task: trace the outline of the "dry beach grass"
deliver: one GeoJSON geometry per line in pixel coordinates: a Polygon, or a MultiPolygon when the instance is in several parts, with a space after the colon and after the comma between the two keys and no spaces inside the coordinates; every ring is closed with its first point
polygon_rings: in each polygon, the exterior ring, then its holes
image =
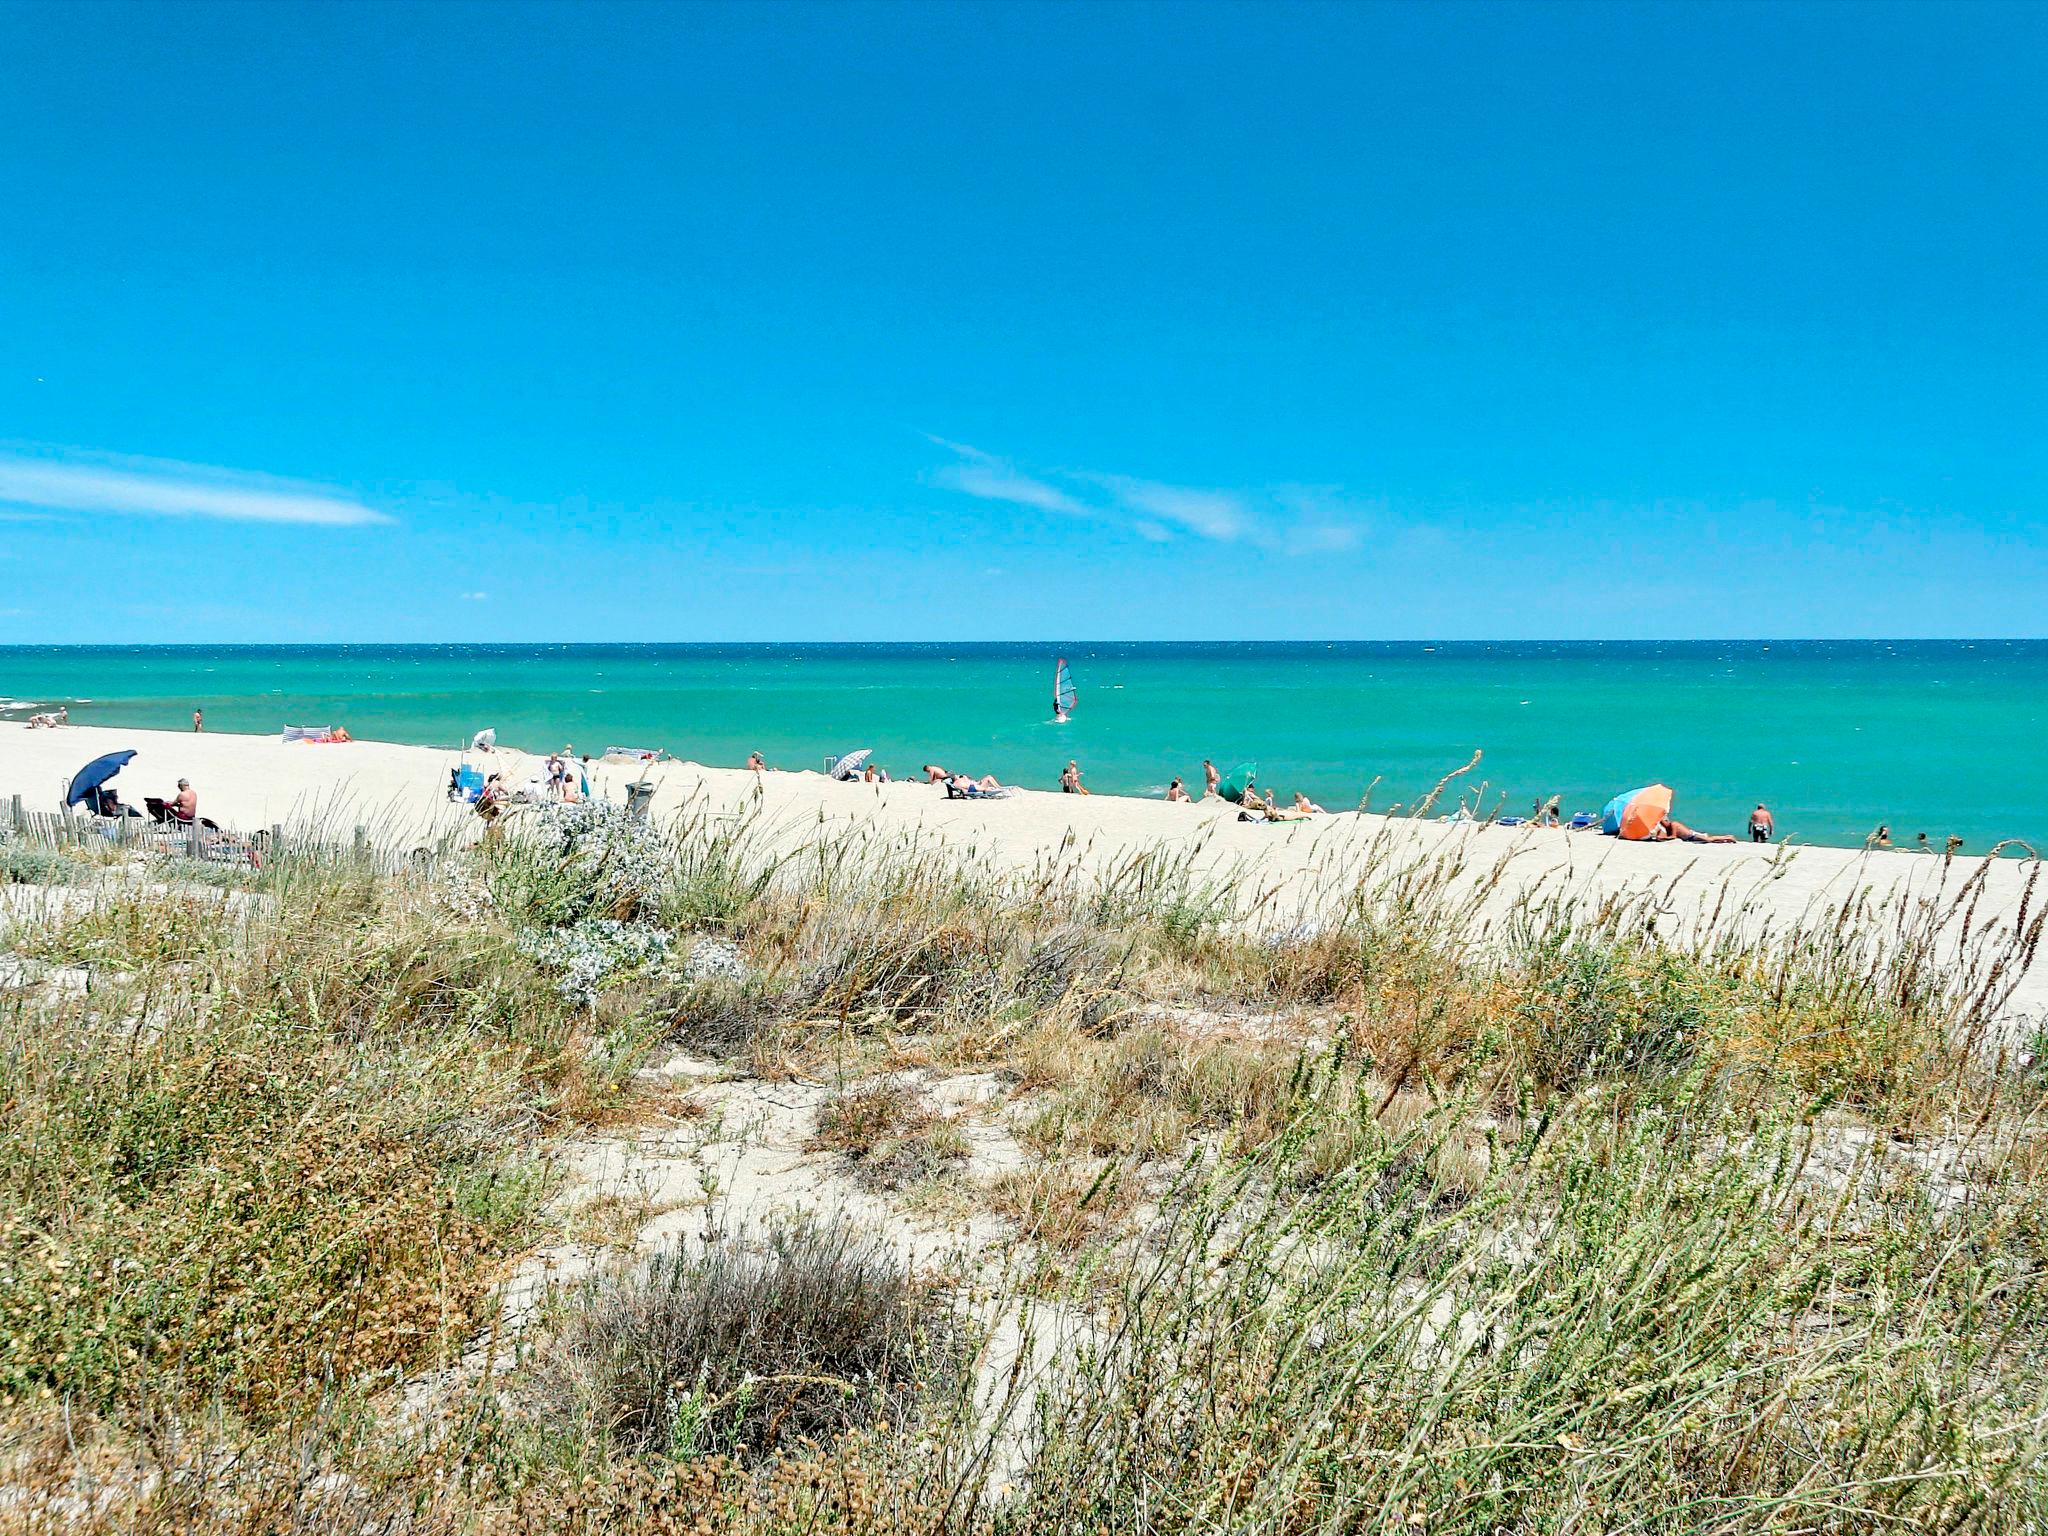
{"type": "Polygon", "coordinates": [[[1505,875],[1456,846],[1418,860],[1394,839],[1345,848],[1312,918],[1249,876],[1168,846],[1113,859],[992,858],[910,827],[812,823],[698,797],[646,827],[605,809],[526,817],[502,841],[396,864],[338,847],[194,884],[176,863],[11,852],[0,1005],[5,1225],[0,1231],[0,1526],[160,1531],[1084,1531],[2030,1530],[2048,1516],[2038,1471],[2048,1412],[2043,1086],[2011,1019],[2044,925],[2032,881],[1991,911],[1981,868],[1786,924],[1662,924],[1656,898],[1549,890],[1502,905],[1505,875]],[[578,1244],[579,1168],[599,1151],[671,1184],[600,1210],[639,1238],[578,1244]],[[521,1311],[508,1300],[533,1253],[574,1249],[584,1269],[521,1311]]]}

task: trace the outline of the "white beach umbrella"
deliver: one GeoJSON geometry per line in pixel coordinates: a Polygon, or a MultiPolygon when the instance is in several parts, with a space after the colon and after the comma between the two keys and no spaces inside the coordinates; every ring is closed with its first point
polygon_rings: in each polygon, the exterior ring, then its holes
{"type": "Polygon", "coordinates": [[[836,760],[829,770],[829,778],[836,780],[850,779],[857,774],[872,754],[872,748],[863,748],[848,753],[836,760]]]}

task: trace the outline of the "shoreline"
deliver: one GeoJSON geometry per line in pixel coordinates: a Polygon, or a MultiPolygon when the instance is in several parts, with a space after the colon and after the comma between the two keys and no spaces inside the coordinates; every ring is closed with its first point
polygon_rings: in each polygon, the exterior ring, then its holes
{"type": "MultiPolygon", "coordinates": [[[[1413,820],[1351,810],[1280,824],[1237,822],[1234,809],[1113,795],[1078,796],[1028,789],[1001,801],[948,800],[937,785],[838,783],[813,770],[752,772],[670,760],[645,771],[655,790],[649,814],[666,819],[694,801],[721,813],[757,812],[765,831],[789,844],[847,832],[900,843],[935,844],[1015,873],[1060,866],[1104,872],[1151,853],[1182,858],[1197,879],[1249,879],[1272,921],[1309,921],[1366,868],[1382,871],[1436,864],[1471,891],[1481,933],[1494,930],[1532,901],[1557,898],[1628,899],[1643,903],[1657,932],[1669,938],[1816,926],[1853,902],[1869,913],[1952,896],[1968,879],[1981,882],[1974,926],[2016,921],[2040,869],[2039,861],[1800,845],[1624,843],[1592,831],[1413,820]]],[[[380,838],[417,840],[478,825],[469,809],[446,801],[445,786],[460,753],[447,749],[363,740],[331,745],[288,744],[275,737],[70,726],[48,731],[0,721],[0,805],[18,794],[26,811],[55,811],[68,776],[103,752],[133,747],[138,754],[114,786],[132,804],[190,777],[203,815],[242,832],[314,818],[371,825],[380,838]]],[[[2019,979],[2007,1015],[2048,1018],[2048,966],[2019,979]]],[[[593,762],[593,792],[618,801],[643,772],[637,764],[593,762]]],[[[543,757],[502,748],[489,760],[514,783],[543,757]]]]}

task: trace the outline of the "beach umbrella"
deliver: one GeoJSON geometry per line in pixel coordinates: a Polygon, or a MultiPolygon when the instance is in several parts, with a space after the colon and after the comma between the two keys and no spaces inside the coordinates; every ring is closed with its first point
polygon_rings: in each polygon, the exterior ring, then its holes
{"type": "Polygon", "coordinates": [[[136,750],[128,749],[106,754],[88,763],[75,774],[67,790],[64,804],[67,809],[84,801],[93,792],[116,776],[136,754],[136,750]]]}
{"type": "Polygon", "coordinates": [[[1257,762],[1245,762],[1236,766],[1219,783],[1218,792],[1225,799],[1234,803],[1241,803],[1245,792],[1252,786],[1258,771],[1257,762]]]}
{"type": "Polygon", "coordinates": [[[1673,789],[1661,784],[1653,784],[1615,796],[1603,809],[1601,823],[1603,832],[1627,840],[1647,840],[1669,814],[1673,801],[1673,789]]]}
{"type": "Polygon", "coordinates": [[[829,770],[829,777],[834,780],[843,780],[850,779],[859,772],[872,754],[872,748],[862,748],[848,753],[837,759],[829,770]]]}

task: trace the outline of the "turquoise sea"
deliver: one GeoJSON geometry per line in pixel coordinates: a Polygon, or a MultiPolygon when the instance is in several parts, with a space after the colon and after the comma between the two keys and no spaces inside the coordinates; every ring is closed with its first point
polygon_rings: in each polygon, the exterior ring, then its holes
{"type": "Polygon", "coordinates": [[[1260,763],[1260,781],[1286,794],[1299,787],[1331,809],[1355,807],[1371,782],[1375,808],[1410,800],[1482,748],[1482,765],[1462,781],[1484,809],[1526,814],[1535,799],[1561,791],[1569,808],[1596,808],[1614,792],[1659,779],[1677,789],[1676,814],[1702,829],[1739,832],[1755,802],[1771,805],[1781,832],[1810,843],[1857,844],[1882,821],[1898,841],[1958,834],[1978,853],[2007,837],[2048,845],[2048,641],[1925,642],[1341,643],[842,645],[175,647],[0,647],[0,714],[69,702],[76,723],[183,729],[198,706],[213,731],[270,733],[287,724],[343,724],[357,737],[454,747],[483,725],[518,747],[646,745],[707,763],[737,765],[756,748],[778,767],[818,767],[827,755],[866,745],[898,776],[928,761],[1049,789],[1070,757],[1096,791],[1156,795],[1176,772],[1199,786],[1201,760],[1260,763]],[[1051,678],[1061,654],[1075,670],[1080,705],[1067,725],[1051,722],[1051,678]]]}

